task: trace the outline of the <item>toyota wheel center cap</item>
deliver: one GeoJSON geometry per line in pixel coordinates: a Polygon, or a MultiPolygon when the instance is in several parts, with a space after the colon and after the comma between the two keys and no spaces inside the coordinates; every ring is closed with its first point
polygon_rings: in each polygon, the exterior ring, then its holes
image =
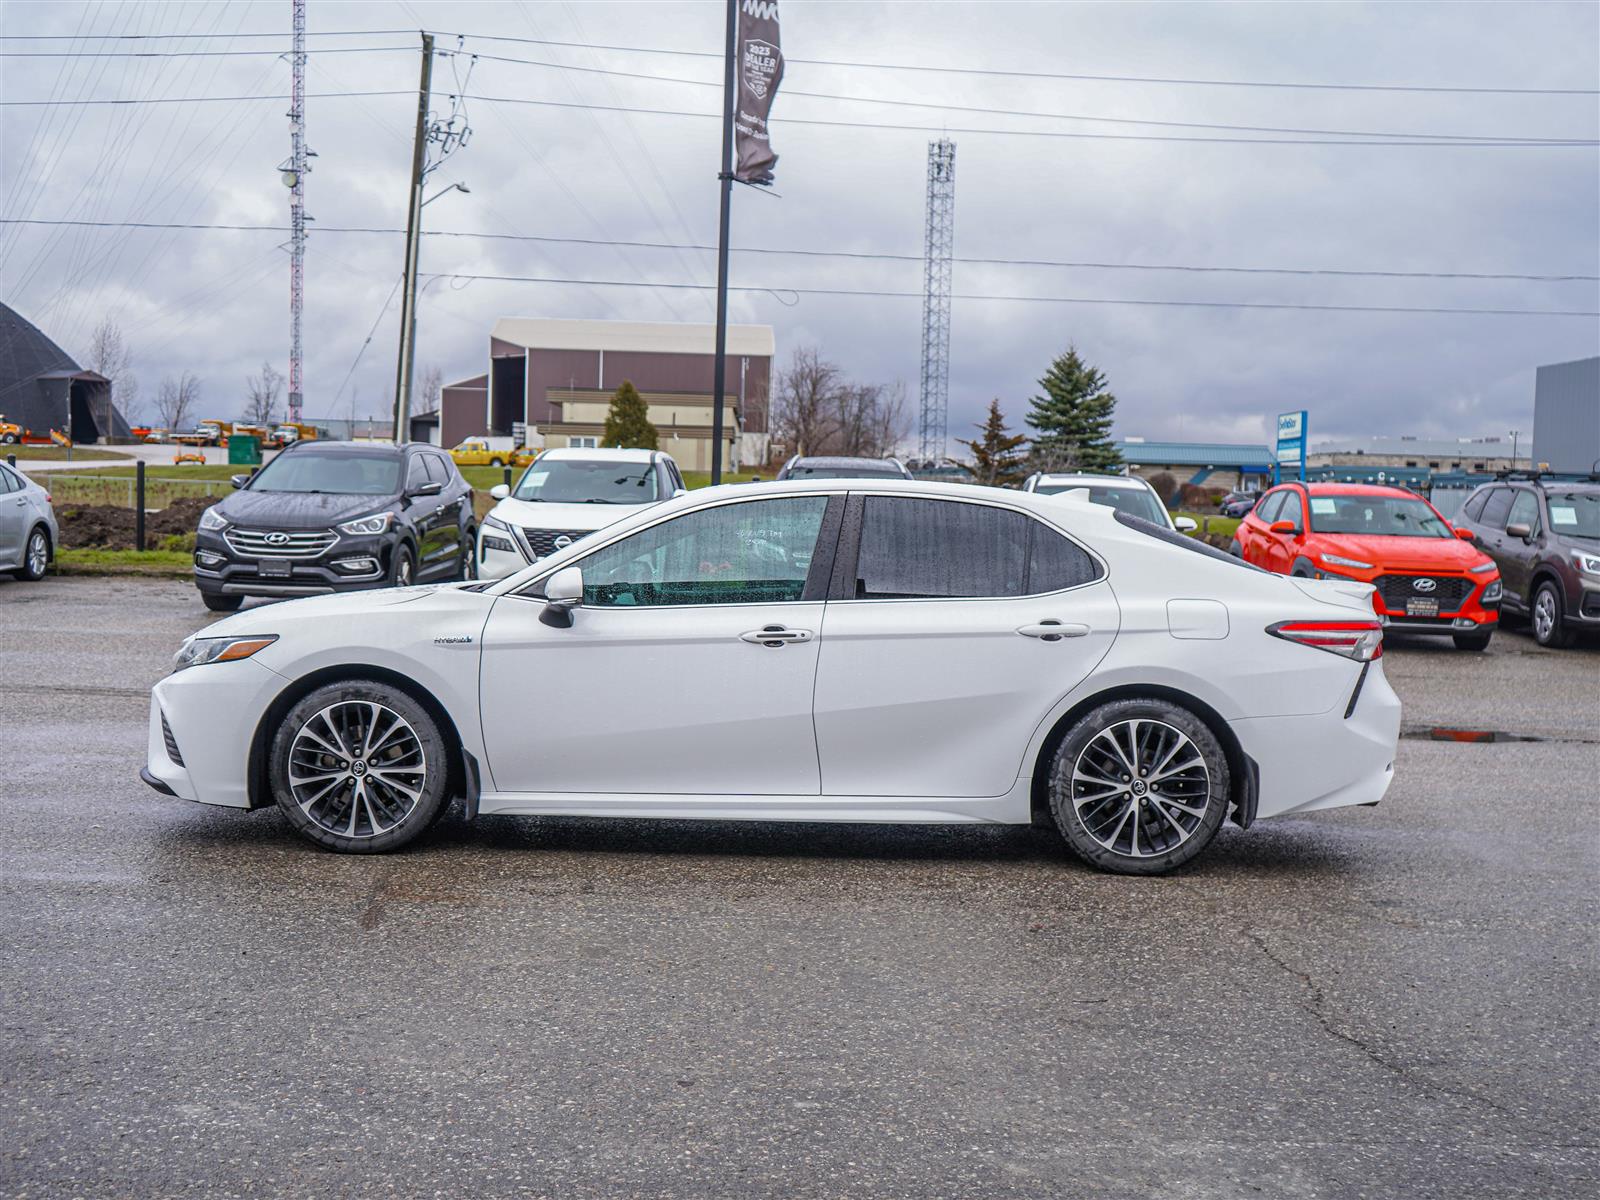
{"type": "Polygon", "coordinates": [[[363,760],[355,760],[351,765],[351,770],[352,774],[358,777],[362,776],[366,773],[368,768],[367,763],[363,760]]]}

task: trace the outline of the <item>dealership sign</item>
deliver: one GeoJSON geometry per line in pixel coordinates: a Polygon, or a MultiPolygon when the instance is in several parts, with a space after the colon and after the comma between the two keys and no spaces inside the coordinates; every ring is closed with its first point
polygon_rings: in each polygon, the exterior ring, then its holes
{"type": "Polygon", "coordinates": [[[1304,480],[1308,422],[1306,410],[1278,414],[1277,420],[1276,457],[1280,466],[1293,466],[1298,468],[1299,479],[1304,480]]]}
{"type": "Polygon", "coordinates": [[[767,123],[772,102],[783,76],[783,58],[780,44],[778,3],[774,0],[739,0],[737,36],[738,84],[733,114],[737,161],[733,176],[742,183],[771,184],[777,157],[771,149],[767,123]]]}

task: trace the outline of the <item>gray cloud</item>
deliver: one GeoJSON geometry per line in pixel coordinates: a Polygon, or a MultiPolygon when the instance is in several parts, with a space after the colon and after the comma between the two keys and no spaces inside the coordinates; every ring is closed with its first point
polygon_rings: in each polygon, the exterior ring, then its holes
{"type": "MultiPolygon", "coordinates": [[[[1600,273],[1600,176],[1595,149],[1270,146],[958,135],[956,254],[968,256],[1355,269],[1600,273]]],[[[1153,437],[1264,438],[1271,413],[1305,405],[1321,433],[1477,434],[1529,426],[1534,366],[1597,352],[1594,319],[1253,311],[957,301],[952,330],[951,432],[960,433],[996,394],[1018,425],[1036,377],[1070,341],[1107,372],[1120,399],[1119,430],[1153,437]]],[[[1217,5],[823,4],[785,2],[784,45],[791,56],[1118,74],[1590,88],[1600,86],[1600,25],[1594,5],[1217,5]]],[[[812,91],[1153,120],[1495,135],[1597,137],[1596,98],[1182,87],[848,70],[791,63],[773,116],[780,196],[735,195],[735,244],[918,254],[927,133],[798,126],[798,117],[930,126],[1177,132],[848,104],[788,94],[812,91]]],[[[467,50],[655,75],[639,81],[481,60],[472,93],[704,112],[701,120],[471,102],[474,139],[436,178],[471,185],[426,210],[430,228],[706,244],[715,241],[718,91],[660,81],[666,75],[716,81],[718,61],[468,41],[467,50]]],[[[75,353],[104,314],[122,322],[146,381],[186,367],[204,378],[210,411],[240,408],[245,374],[287,355],[287,262],[277,234],[0,229],[5,298],[75,353]]],[[[288,205],[275,169],[289,150],[283,104],[0,110],[7,217],[281,224],[288,205]]],[[[322,232],[333,225],[401,226],[415,101],[394,96],[309,100],[311,175],[306,334],[308,411],[324,415],[395,283],[400,237],[322,232]]],[[[1209,275],[959,265],[957,292],[1281,303],[1595,309],[1596,285],[1209,275]]],[[[650,46],[720,48],[720,4],[335,4],[312,0],[311,30],[415,27],[650,46]]],[[[424,291],[419,356],[454,377],[480,369],[492,320],[510,314],[709,321],[710,293],[437,279],[424,291]]],[[[814,342],[859,376],[917,384],[920,322],[918,300],[741,295],[732,300],[733,319],[774,324],[781,349],[814,342]]],[[[267,57],[7,61],[0,99],[286,92],[287,65],[267,57]]],[[[423,272],[713,282],[709,253],[432,238],[424,245],[423,272]]],[[[287,4],[8,4],[6,34],[173,30],[226,33],[285,29],[287,4]]],[[[919,264],[736,256],[735,284],[918,291],[919,264]]],[[[310,92],[413,88],[417,53],[314,56],[310,92]]],[[[361,412],[382,412],[392,383],[397,306],[390,306],[351,381],[361,412]]],[[[441,61],[435,86],[448,91],[452,68],[441,61]]],[[[412,47],[414,34],[365,41],[412,47]]]]}

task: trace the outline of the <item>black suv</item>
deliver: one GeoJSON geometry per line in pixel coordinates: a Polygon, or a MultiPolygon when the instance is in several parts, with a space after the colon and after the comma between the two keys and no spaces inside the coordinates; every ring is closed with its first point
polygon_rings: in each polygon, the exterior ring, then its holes
{"type": "Polygon", "coordinates": [[[1478,487],[1465,501],[1454,523],[1473,532],[1474,540],[1499,566],[1503,590],[1503,610],[1528,618],[1536,641],[1548,647],[1568,646],[1578,630],[1600,630],[1600,479],[1565,481],[1535,477],[1508,478],[1478,487]]]}
{"type": "Polygon", "coordinates": [[[203,512],[196,535],[195,583],[208,610],[235,611],[246,596],[287,597],[471,577],[476,532],[473,492],[445,453],[431,446],[317,441],[295,443],[254,474],[232,477],[237,492],[203,512]]]}

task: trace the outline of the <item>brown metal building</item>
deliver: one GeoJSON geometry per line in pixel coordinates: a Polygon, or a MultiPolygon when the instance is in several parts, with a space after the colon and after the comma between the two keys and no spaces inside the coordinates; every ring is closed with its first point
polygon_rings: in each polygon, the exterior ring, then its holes
{"type": "MultiPolygon", "coordinates": [[[[490,337],[488,372],[443,387],[440,444],[450,447],[471,436],[508,436],[519,421],[542,436],[545,447],[598,445],[611,395],[627,379],[642,393],[660,437],[660,448],[673,456],[684,470],[707,470],[710,463],[715,326],[709,324],[643,323],[584,320],[505,318],[497,322],[490,337]]],[[[775,337],[770,326],[733,325],[728,328],[724,460],[731,465],[766,462],[769,449],[769,395],[775,337]]]]}

